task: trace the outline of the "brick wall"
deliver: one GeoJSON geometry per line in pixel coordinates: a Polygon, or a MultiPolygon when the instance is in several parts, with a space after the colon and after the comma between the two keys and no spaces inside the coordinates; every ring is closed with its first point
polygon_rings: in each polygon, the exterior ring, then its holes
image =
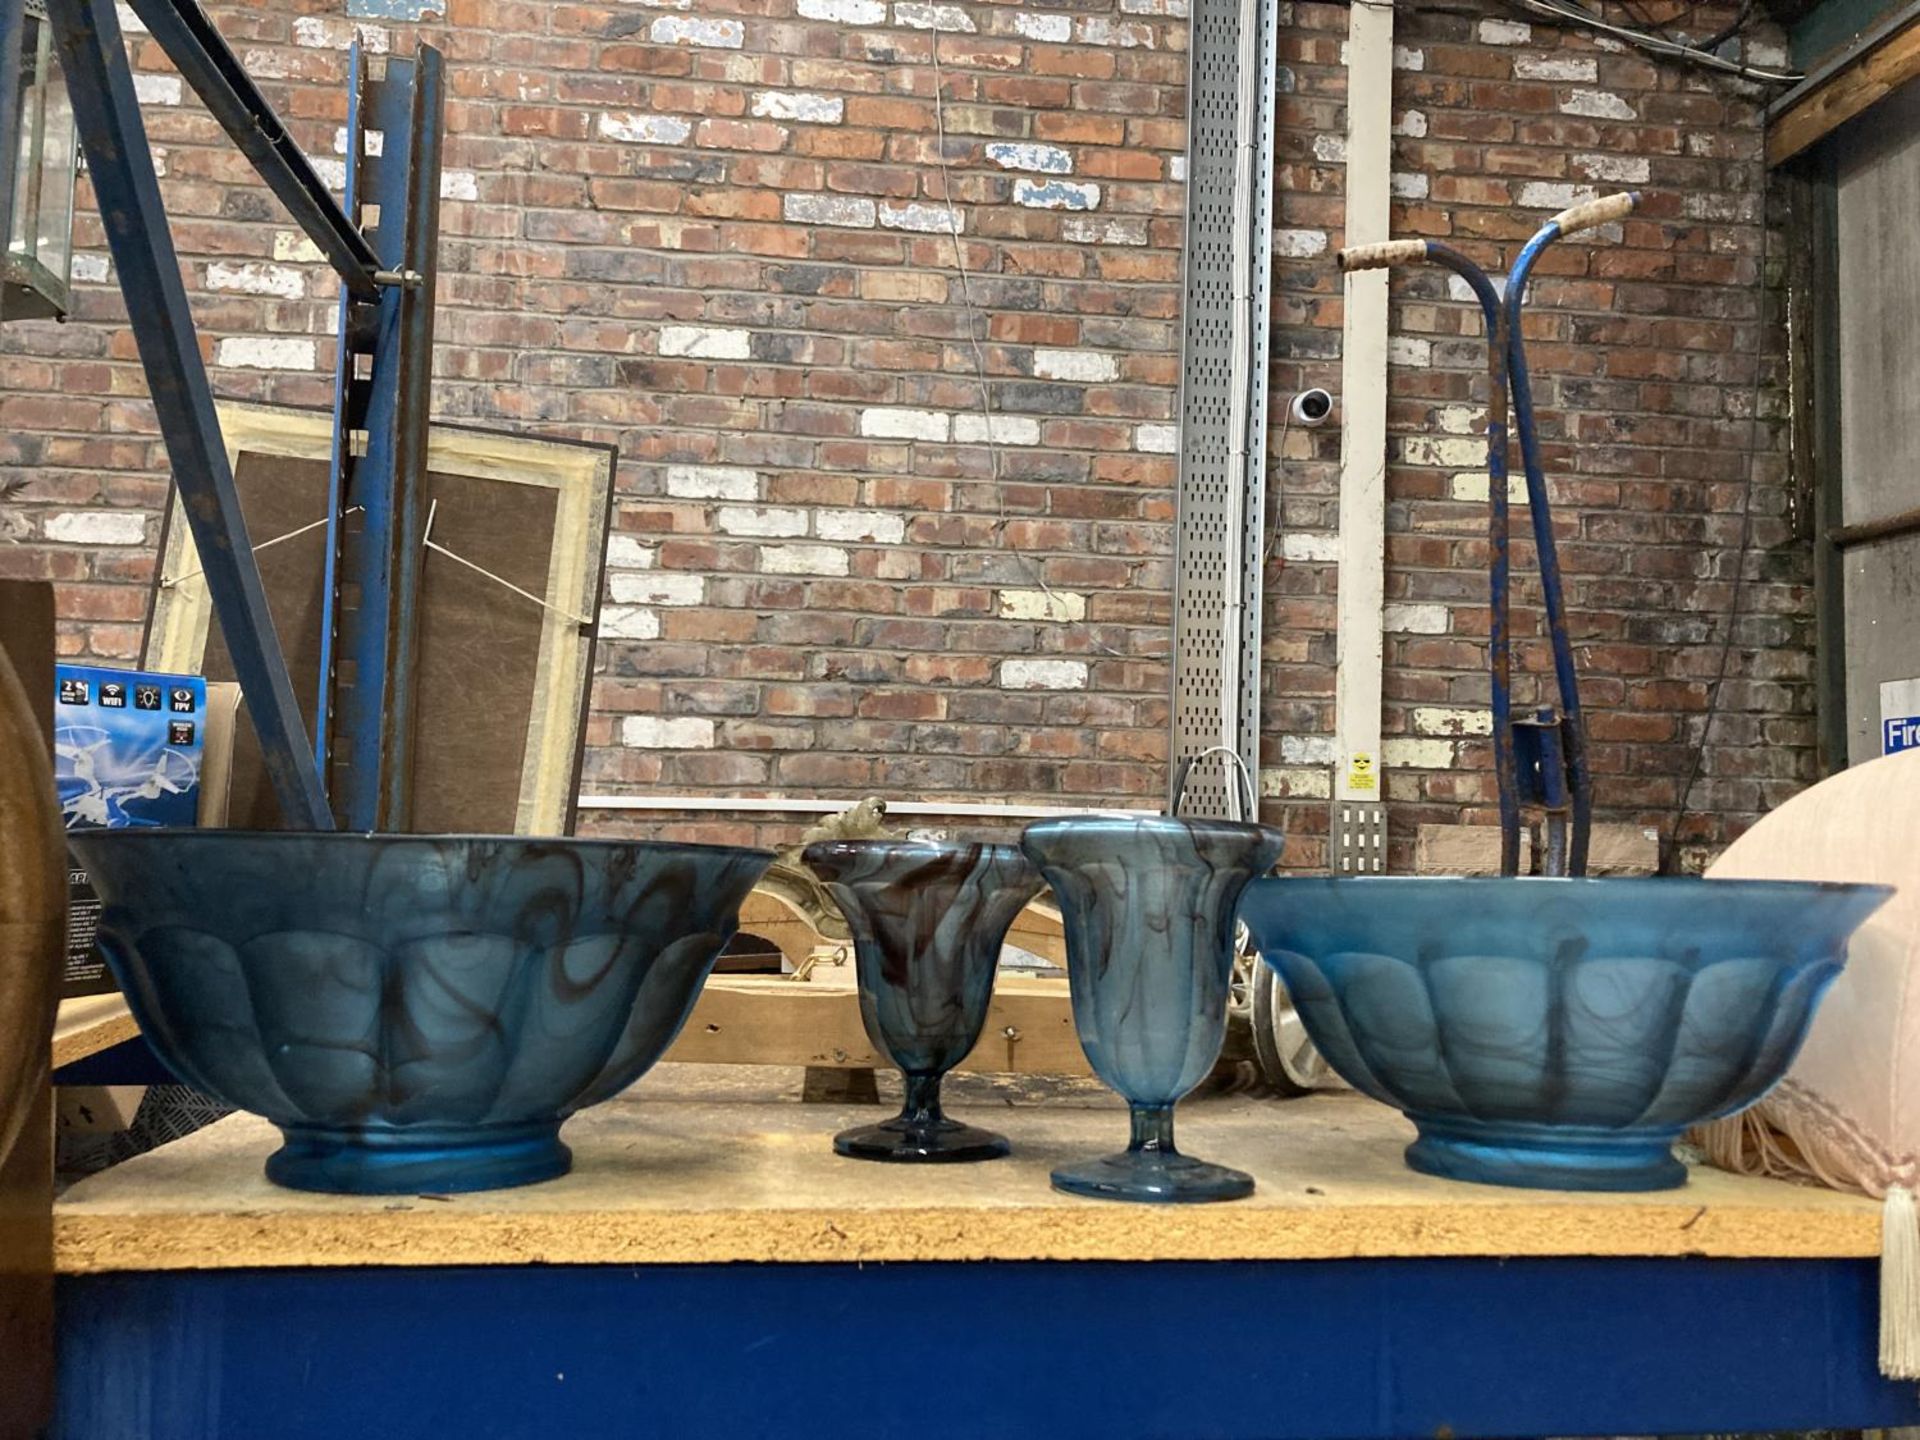
{"type": "MultiPolygon", "coordinates": [[[[702,0],[693,7],[452,0],[449,21],[366,30],[375,45],[442,44],[451,64],[436,416],[617,442],[622,457],[586,790],[1155,804],[1164,779],[1185,56],[1183,0],[1095,0],[1063,9],[904,0],[702,0]]],[[[1753,544],[1732,665],[1686,838],[1715,843],[1810,774],[1807,559],[1784,534],[1780,436],[1750,423],[1779,409],[1772,372],[1755,388],[1761,338],[1756,108],[1724,83],[1500,17],[1405,11],[1396,84],[1396,225],[1503,261],[1543,215],[1597,186],[1647,189],[1646,219],[1554,253],[1538,284],[1536,366],[1606,818],[1651,820],[1671,809],[1716,669],[1750,473],[1753,544]]],[[[1388,783],[1396,832],[1488,806],[1481,661],[1484,534],[1477,321],[1437,271],[1396,281],[1390,486],[1388,783]]],[[[160,448],[95,223],[86,219],[75,322],[0,331],[0,460],[30,483],[1,519],[0,572],[59,579],[66,651],[112,662],[135,658],[164,492],[160,448]]],[[[294,405],[327,404],[335,285],[149,43],[134,36],[142,93],[219,391],[294,405]]],[[[1336,435],[1292,433],[1274,463],[1286,536],[1269,581],[1267,793],[1294,833],[1291,862],[1320,861],[1330,740],[1336,435]]],[[[1275,392],[1338,381],[1343,7],[1283,7],[1275,392]]],[[[212,9],[311,154],[335,155],[349,18],[336,0],[212,9]]],[[[784,837],[801,821],[613,813],[588,818],[593,828],[784,837]]],[[[1526,607],[1517,626],[1530,672],[1547,663],[1526,607]]]]}

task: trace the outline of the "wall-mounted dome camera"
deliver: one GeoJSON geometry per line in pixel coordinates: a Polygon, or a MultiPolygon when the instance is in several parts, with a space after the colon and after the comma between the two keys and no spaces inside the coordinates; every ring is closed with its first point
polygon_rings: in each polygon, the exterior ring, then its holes
{"type": "Polygon", "coordinates": [[[1297,393],[1292,399],[1289,406],[1291,423],[1306,428],[1314,428],[1326,423],[1333,415],[1334,401],[1330,393],[1322,388],[1313,388],[1297,393]]]}

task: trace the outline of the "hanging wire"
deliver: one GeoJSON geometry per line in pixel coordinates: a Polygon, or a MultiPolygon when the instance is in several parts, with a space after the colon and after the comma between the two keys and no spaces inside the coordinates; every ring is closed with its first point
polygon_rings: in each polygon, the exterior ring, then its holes
{"type": "Polygon", "coordinates": [[[1653,54],[1676,59],[1746,79],[1778,84],[1793,84],[1805,78],[1802,73],[1777,71],[1748,65],[1721,56],[1710,50],[1627,27],[1615,25],[1559,0],[1507,0],[1508,7],[1524,14],[1549,17],[1617,38],[1653,54]]]}
{"type": "MultiPolygon", "coordinates": [[[[250,550],[255,554],[323,527],[330,522],[324,517],[293,530],[251,546],[250,550]]],[[[204,568],[195,568],[174,577],[162,578],[159,588],[172,588],[204,574],[204,568]]],[[[359,513],[363,507],[351,506],[343,514],[359,513]]]]}
{"type": "MultiPolygon", "coordinates": [[[[948,136],[944,104],[944,82],[940,51],[940,30],[937,25],[931,32],[931,62],[934,81],[934,108],[936,124],[936,161],[942,177],[941,201],[946,216],[968,340],[973,355],[983,429],[983,441],[987,451],[997,516],[993,532],[993,545],[1008,552],[1046,599],[1050,613],[1065,619],[1070,611],[1064,599],[1056,592],[1032,557],[1009,542],[1005,534],[1012,517],[1007,509],[1000,450],[994,432],[988,368],[979,332],[984,318],[972,296],[971,275],[965,259],[959,219],[952,198],[952,173],[947,157],[948,136]]],[[[1095,637],[1088,628],[1088,646],[1100,655],[1123,659],[1129,658],[1095,637]]]]}
{"type": "Polygon", "coordinates": [[[424,548],[444,556],[540,607],[571,621],[584,629],[591,629],[594,622],[589,618],[566,609],[528,591],[433,540],[432,533],[439,501],[435,499],[430,503],[428,516],[423,530],[422,541],[424,548]]]}

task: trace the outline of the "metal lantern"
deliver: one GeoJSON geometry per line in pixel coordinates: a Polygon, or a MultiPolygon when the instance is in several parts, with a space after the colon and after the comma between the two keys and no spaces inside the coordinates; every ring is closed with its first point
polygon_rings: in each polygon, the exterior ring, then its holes
{"type": "MultiPolygon", "coordinates": [[[[10,202],[0,213],[10,215],[0,299],[0,319],[64,317],[68,310],[72,247],[72,223],[77,164],[75,125],[53,46],[44,0],[16,0],[20,44],[18,69],[12,76],[0,78],[0,99],[13,113],[0,117],[0,136],[12,132],[13,152],[1,182],[11,185],[10,202]]],[[[10,8],[0,0],[0,18],[10,8]]]]}

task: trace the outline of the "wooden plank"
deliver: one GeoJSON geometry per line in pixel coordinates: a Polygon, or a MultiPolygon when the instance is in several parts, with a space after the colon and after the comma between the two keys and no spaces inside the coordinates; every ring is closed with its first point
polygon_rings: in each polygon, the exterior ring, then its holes
{"type": "Polygon", "coordinates": [[[1400,1156],[1412,1130],[1397,1113],[1351,1093],[1284,1102],[1241,1095],[1189,1101],[1179,1113],[1184,1148],[1256,1175],[1256,1194],[1232,1205],[1154,1207],[1086,1202],[1050,1190],[1047,1172],[1062,1159],[1118,1149],[1126,1126],[1115,1098],[1083,1082],[1045,1091],[973,1081],[949,1086],[951,1111],[1006,1133],[1014,1154],[991,1164],[928,1167],[871,1165],[835,1157],[828,1141],[838,1128],[874,1117],[874,1106],[797,1105],[792,1074],[668,1066],[568,1124],[576,1170],[553,1183],[426,1202],[407,1197],[333,1197],[280,1190],[263,1179],[262,1162],[278,1141],[265,1121],[238,1115],[74,1186],[56,1206],[56,1260],[62,1274],[257,1267],[1011,1260],[1294,1260],[1360,1257],[1535,1256],[1878,1257],[1880,1206],[1863,1198],[1696,1168],[1684,1189],[1637,1195],[1567,1194],[1460,1185],[1408,1171],[1400,1156]]]}
{"type": "MultiPolygon", "coordinates": [[[[717,976],[709,980],[692,1015],[666,1058],[677,1062],[890,1069],[891,1061],[870,1043],[861,1018],[852,965],[817,969],[809,980],[748,976],[717,976]]],[[[1003,976],[998,980],[980,1042],[959,1068],[965,1071],[1084,1076],[1090,1072],[1074,1028],[1065,980],[1003,976]]]]}
{"type": "Polygon", "coordinates": [[[1859,115],[1920,74],[1920,24],[1895,34],[1768,124],[1766,146],[1767,162],[1775,167],[1796,156],[1851,119],[1859,115]]]}
{"type": "Polygon", "coordinates": [[[114,992],[66,999],[60,1003],[53,1038],[52,1065],[57,1069],[113,1047],[137,1035],[140,1031],[122,995],[114,992]]]}

